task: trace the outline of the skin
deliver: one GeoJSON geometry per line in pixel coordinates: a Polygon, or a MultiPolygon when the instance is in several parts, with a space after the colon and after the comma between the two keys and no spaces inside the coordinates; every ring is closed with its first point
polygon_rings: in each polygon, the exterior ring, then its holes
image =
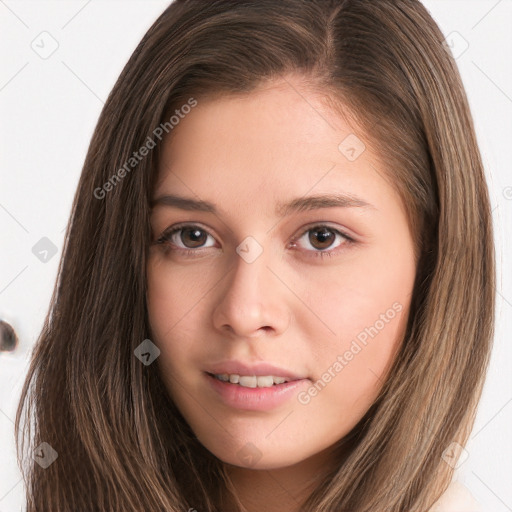
{"type": "Polygon", "coordinates": [[[416,269],[413,240],[402,202],[369,146],[352,162],[337,147],[348,135],[355,134],[364,143],[365,135],[329,108],[321,96],[292,76],[271,82],[249,95],[202,101],[173,129],[172,136],[163,142],[159,175],[152,198],[171,193],[216,204],[217,214],[160,205],[153,207],[151,218],[153,240],[158,240],[166,229],[184,221],[200,228],[199,243],[185,229],[163,244],[151,245],[147,268],[148,287],[147,300],[153,341],[162,350],[157,363],[168,391],[201,443],[225,463],[246,510],[294,511],[331,464],[336,465],[331,448],[355,426],[374,401],[400,345],[407,319],[416,269]],[[203,372],[207,364],[225,359],[268,362],[291,370],[310,379],[301,387],[303,404],[296,394],[282,406],[266,411],[243,411],[226,406],[211,387],[203,372]],[[372,207],[328,207],[277,215],[276,204],[296,198],[335,192],[349,194],[368,202],[372,207]],[[359,334],[382,318],[392,308],[399,309],[367,343],[336,373],[332,365],[350,349],[359,334]],[[235,250],[250,235],[264,250],[251,264],[245,261],[235,250]],[[331,380],[305,404],[304,393],[331,368],[331,380]],[[250,442],[260,454],[250,466],[236,453],[250,442]],[[323,240],[313,228],[317,223],[347,234],[355,241],[351,243],[330,230],[323,240]],[[328,251],[333,255],[319,258],[318,253],[328,251]],[[185,257],[186,248],[197,252],[185,257]]]}

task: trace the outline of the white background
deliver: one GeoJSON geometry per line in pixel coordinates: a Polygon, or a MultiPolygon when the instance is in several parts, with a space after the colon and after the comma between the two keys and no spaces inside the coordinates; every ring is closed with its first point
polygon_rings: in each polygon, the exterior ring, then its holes
{"type": "MultiPolygon", "coordinates": [[[[13,325],[20,339],[19,348],[12,354],[0,354],[0,512],[20,511],[23,501],[23,487],[14,457],[13,424],[15,409],[30,352],[41,327],[48,307],[63,243],[64,230],[88,145],[102,106],[124,65],[147,29],[169,3],[163,0],[116,0],[48,1],[0,0],[0,123],[0,226],[1,240],[0,263],[0,317],[13,325]],[[44,263],[33,254],[32,248],[44,236],[56,246],[57,253],[44,263]]],[[[512,272],[511,260],[512,220],[512,0],[424,0],[425,4],[453,47],[471,105],[489,183],[495,226],[498,264],[497,319],[495,343],[491,365],[475,425],[467,450],[469,456],[457,471],[457,478],[467,486],[486,511],[499,512],[512,511],[512,371],[511,329],[512,325],[512,272]]]]}

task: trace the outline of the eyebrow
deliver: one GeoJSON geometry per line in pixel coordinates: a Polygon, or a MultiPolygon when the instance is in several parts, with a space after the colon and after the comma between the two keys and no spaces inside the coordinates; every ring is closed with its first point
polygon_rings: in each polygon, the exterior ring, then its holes
{"type": "MultiPolygon", "coordinates": [[[[325,208],[360,208],[377,210],[373,205],[353,195],[335,193],[337,194],[324,194],[311,196],[299,197],[285,203],[279,203],[276,208],[276,215],[283,216],[289,215],[294,212],[299,212],[325,208]]],[[[151,202],[151,208],[158,206],[167,206],[189,211],[198,211],[219,214],[217,207],[212,203],[208,201],[200,200],[174,195],[167,194],[158,197],[151,202]]]]}

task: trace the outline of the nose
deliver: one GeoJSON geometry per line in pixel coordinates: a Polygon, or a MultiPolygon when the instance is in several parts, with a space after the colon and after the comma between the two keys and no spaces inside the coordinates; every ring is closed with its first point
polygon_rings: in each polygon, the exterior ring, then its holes
{"type": "Polygon", "coordinates": [[[290,321],[290,313],[285,286],[276,276],[277,272],[269,269],[273,267],[265,251],[255,261],[249,262],[236,253],[233,258],[232,268],[225,279],[219,283],[219,294],[213,314],[213,321],[214,327],[225,335],[229,332],[233,337],[244,338],[255,338],[265,334],[276,336],[286,331],[290,321]]]}

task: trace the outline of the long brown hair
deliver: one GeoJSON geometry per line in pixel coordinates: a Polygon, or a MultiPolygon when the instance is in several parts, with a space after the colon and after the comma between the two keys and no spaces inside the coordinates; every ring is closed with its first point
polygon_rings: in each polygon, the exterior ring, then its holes
{"type": "Polygon", "coordinates": [[[160,141],[155,128],[173,129],[168,118],[185,103],[219,95],[248,94],[269,79],[295,74],[329,98],[333,108],[343,105],[366,134],[368,143],[382,160],[402,198],[416,239],[418,267],[406,333],[399,353],[375,403],[351,433],[352,450],[303,504],[301,511],[426,512],[448,485],[453,471],[441,454],[454,441],[463,446],[469,436],[489,359],[494,326],[495,264],[490,204],[471,114],[455,62],[443,45],[443,34],[418,0],[178,0],[170,5],[149,29],[124,68],[103,109],[86,158],[72,208],[57,279],[47,318],[35,347],[15,422],[20,464],[25,473],[28,512],[180,510],[221,511],[223,498],[234,491],[222,462],[200,444],[166,392],[155,365],[144,366],[134,355],[135,348],[151,335],[146,306],[146,256],[150,241],[150,195],[156,179],[160,141]],[[44,469],[33,456],[33,449],[47,442],[59,456],[44,469]],[[132,156],[151,140],[158,146],[141,159],[132,156]]]}

